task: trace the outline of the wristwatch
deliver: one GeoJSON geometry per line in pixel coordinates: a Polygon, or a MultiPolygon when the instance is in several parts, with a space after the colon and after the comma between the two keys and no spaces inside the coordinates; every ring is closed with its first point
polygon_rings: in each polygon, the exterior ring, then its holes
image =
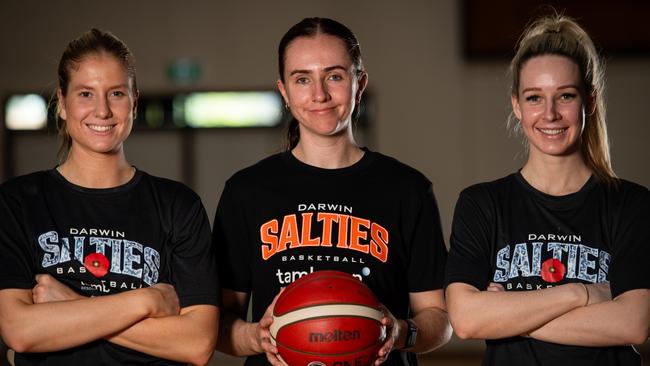
{"type": "Polygon", "coordinates": [[[410,319],[406,319],[407,327],[408,325],[407,330],[405,342],[403,349],[407,349],[412,347],[415,345],[417,337],[418,331],[418,329],[415,323],[410,319]]]}

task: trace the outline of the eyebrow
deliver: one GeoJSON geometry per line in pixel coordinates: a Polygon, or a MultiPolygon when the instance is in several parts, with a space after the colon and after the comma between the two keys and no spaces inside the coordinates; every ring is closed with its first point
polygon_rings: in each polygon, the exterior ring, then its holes
{"type": "MultiPolygon", "coordinates": [[[[565,84],[567,85],[562,85],[558,87],[557,86],[557,90],[573,88],[578,90],[580,89],[577,85],[571,84],[565,84]]],[[[530,87],[532,88],[527,88],[522,90],[521,93],[523,93],[531,91],[541,91],[542,89],[543,88],[535,87],[530,87]]]]}
{"type": "MultiPolygon", "coordinates": [[[[126,84],[119,84],[106,88],[110,90],[115,89],[125,88],[128,89],[130,85],[126,84]]],[[[96,88],[94,87],[89,85],[85,85],[81,84],[83,85],[79,85],[72,90],[76,90],[85,89],[93,90],[96,88]]]]}
{"type": "MultiPolygon", "coordinates": [[[[335,66],[331,66],[324,68],[324,72],[329,72],[333,70],[339,69],[347,72],[347,68],[341,65],[333,65],[335,66]]],[[[313,72],[312,70],[300,69],[296,69],[298,70],[294,70],[288,75],[291,76],[297,74],[309,74],[313,72]]]]}

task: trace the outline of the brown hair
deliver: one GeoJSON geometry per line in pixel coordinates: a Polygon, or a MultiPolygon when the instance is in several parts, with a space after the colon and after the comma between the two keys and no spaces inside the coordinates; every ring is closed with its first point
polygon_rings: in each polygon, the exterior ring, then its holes
{"type": "MultiPolygon", "coordinates": [[[[135,60],[133,55],[125,43],[109,32],[93,28],[70,42],[67,46],[62,55],[58,65],[58,89],[64,97],[66,95],[70,79],[71,70],[74,70],[82,60],[82,59],[90,54],[101,54],[103,53],[111,55],[122,62],[129,78],[132,82],[132,90],[135,96],[137,92],[135,65],[135,60]]],[[[61,139],[58,154],[59,162],[65,161],[72,144],[72,140],[66,130],[66,121],[59,116],[60,102],[57,98],[56,113],[57,111],[57,131],[61,139]]]]}
{"type": "MultiPolygon", "coordinates": [[[[611,166],[610,154],[605,115],[604,78],[604,67],[592,40],[583,28],[571,18],[558,14],[550,16],[545,16],[536,20],[524,31],[519,40],[515,55],[510,64],[510,73],[512,78],[511,95],[517,97],[519,89],[520,75],[521,70],[527,61],[537,56],[548,55],[557,55],[567,57],[576,63],[579,67],[584,100],[593,99],[593,104],[589,106],[585,119],[584,128],[581,138],[581,151],[587,165],[598,178],[610,183],[615,181],[616,176],[611,166]]],[[[512,112],[507,125],[516,132],[522,132],[512,112]]]]}
{"type": "MultiPolygon", "coordinates": [[[[313,37],[319,34],[324,34],[334,36],[342,40],[346,46],[349,55],[355,68],[357,77],[364,72],[359,42],[356,37],[350,29],[341,23],[331,19],[314,17],[315,18],[306,18],[293,26],[285,33],[280,42],[278,48],[278,61],[280,80],[284,83],[284,73],[286,50],[289,44],[298,37],[313,37]]],[[[298,143],[300,138],[299,131],[299,123],[293,116],[288,125],[286,137],[285,150],[290,152],[298,143]]],[[[359,105],[356,105],[352,114],[354,120],[359,116],[359,105]]]]}

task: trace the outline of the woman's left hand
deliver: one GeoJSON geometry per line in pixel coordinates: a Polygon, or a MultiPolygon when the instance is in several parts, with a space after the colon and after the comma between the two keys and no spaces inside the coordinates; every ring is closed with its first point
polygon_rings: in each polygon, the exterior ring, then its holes
{"type": "Polygon", "coordinates": [[[32,298],[34,303],[36,304],[49,302],[74,300],[83,298],[83,296],[78,294],[74,291],[48,274],[37,274],[35,277],[37,283],[32,290],[32,298]]]}
{"type": "Polygon", "coordinates": [[[378,357],[374,363],[375,366],[378,366],[385,362],[388,357],[389,353],[393,350],[398,339],[400,330],[398,321],[386,307],[382,305],[382,309],[384,316],[381,322],[385,327],[387,336],[384,343],[380,349],[378,353],[378,357]]]}

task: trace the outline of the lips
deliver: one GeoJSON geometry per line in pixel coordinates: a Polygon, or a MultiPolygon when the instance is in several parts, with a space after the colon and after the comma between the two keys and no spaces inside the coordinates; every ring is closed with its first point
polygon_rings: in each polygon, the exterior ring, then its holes
{"type": "Polygon", "coordinates": [[[567,129],[568,128],[555,128],[551,129],[537,128],[539,129],[537,130],[546,135],[554,136],[557,135],[564,133],[567,129]]]}
{"type": "Polygon", "coordinates": [[[101,133],[107,132],[111,130],[116,126],[114,125],[106,125],[90,124],[86,124],[87,127],[93,131],[101,133]]]}

